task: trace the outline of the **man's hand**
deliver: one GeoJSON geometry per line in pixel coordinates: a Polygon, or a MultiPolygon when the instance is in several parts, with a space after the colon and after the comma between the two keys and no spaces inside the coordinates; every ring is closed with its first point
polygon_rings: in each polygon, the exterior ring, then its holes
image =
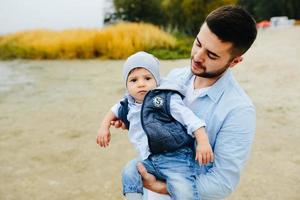
{"type": "Polygon", "coordinates": [[[161,181],[158,181],[152,174],[148,173],[146,169],[143,165],[142,163],[138,163],[137,166],[137,168],[142,177],[143,182],[143,186],[148,189],[154,192],[160,193],[163,194],[169,194],[166,187],[166,183],[161,181]]]}

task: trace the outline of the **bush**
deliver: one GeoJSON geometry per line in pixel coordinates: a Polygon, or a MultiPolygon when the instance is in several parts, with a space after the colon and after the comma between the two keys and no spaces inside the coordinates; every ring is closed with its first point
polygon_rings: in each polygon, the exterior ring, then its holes
{"type": "Polygon", "coordinates": [[[137,51],[143,50],[147,51],[151,49],[170,48],[174,47],[176,44],[176,39],[172,36],[164,32],[154,25],[142,23],[122,23],[115,26],[109,27],[105,29],[97,35],[96,42],[97,40],[96,48],[97,52],[105,57],[114,59],[118,59],[125,58],[137,51]]]}
{"type": "Polygon", "coordinates": [[[172,36],[161,30],[154,25],[142,23],[121,23],[99,30],[85,30],[81,29],[73,30],[68,30],[59,32],[47,30],[40,30],[21,32],[0,37],[0,59],[7,59],[19,58],[32,59],[58,59],[89,58],[95,58],[97,57],[115,59],[122,59],[127,57],[137,51],[143,50],[145,51],[157,49],[174,49],[176,46],[176,39],[172,36]]]}
{"type": "Polygon", "coordinates": [[[193,38],[186,36],[176,36],[178,37],[177,40],[176,45],[170,48],[165,48],[153,49],[149,50],[149,53],[151,53],[155,55],[157,57],[161,59],[175,59],[190,58],[191,54],[191,50],[194,39],[195,38],[193,38]]]}

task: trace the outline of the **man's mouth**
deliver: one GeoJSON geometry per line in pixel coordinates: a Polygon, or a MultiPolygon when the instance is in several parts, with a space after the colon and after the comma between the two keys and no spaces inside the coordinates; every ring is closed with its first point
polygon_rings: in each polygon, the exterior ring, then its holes
{"type": "Polygon", "coordinates": [[[205,69],[201,63],[202,62],[197,62],[194,60],[192,60],[192,67],[195,69],[199,69],[197,70],[201,69],[204,70],[205,69]]]}

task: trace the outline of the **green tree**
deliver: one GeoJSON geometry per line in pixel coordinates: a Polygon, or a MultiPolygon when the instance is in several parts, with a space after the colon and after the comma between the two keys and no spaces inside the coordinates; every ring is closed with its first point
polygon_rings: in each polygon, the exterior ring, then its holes
{"type": "Polygon", "coordinates": [[[236,4],[236,0],[162,0],[162,7],[166,14],[168,22],[172,29],[175,29],[190,35],[194,35],[198,33],[200,26],[203,22],[208,14],[213,10],[220,6],[225,5],[232,4],[236,4]]]}
{"type": "Polygon", "coordinates": [[[274,16],[288,16],[288,18],[299,19],[300,19],[300,1],[298,0],[271,0],[273,1],[265,0],[238,0],[238,4],[246,8],[254,17],[257,21],[266,20],[264,19],[269,19],[274,16]]]}
{"type": "Polygon", "coordinates": [[[127,21],[136,22],[140,22],[140,21],[153,23],[154,24],[164,26],[166,25],[165,15],[162,10],[161,7],[161,1],[159,0],[146,0],[148,1],[140,0],[113,0],[113,1],[115,8],[115,13],[113,14],[113,18],[115,19],[119,19],[127,21]]]}
{"type": "Polygon", "coordinates": [[[159,25],[167,29],[178,31],[190,35],[194,35],[198,33],[200,27],[208,13],[220,6],[225,5],[232,4],[236,4],[236,0],[161,0],[150,0],[146,1],[140,0],[114,0],[115,12],[109,19],[118,19],[135,22],[143,21],[144,22],[149,22],[154,24],[159,25]]]}
{"type": "Polygon", "coordinates": [[[289,17],[289,18],[300,19],[300,1],[298,0],[280,0],[280,5],[282,9],[282,15],[285,15],[289,17]]]}

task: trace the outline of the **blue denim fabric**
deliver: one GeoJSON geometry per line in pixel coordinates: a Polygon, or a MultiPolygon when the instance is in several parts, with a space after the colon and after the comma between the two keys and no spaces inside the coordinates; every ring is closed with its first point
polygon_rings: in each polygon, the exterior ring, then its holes
{"type": "MultiPolygon", "coordinates": [[[[172,199],[177,200],[199,200],[200,198],[196,185],[196,177],[194,155],[193,150],[187,147],[185,148],[181,148],[174,152],[163,153],[163,154],[150,155],[148,159],[140,161],[146,168],[148,172],[152,174],[158,179],[166,181],[167,189],[170,194],[172,199]]],[[[137,170],[136,166],[139,161],[136,159],[129,162],[125,167],[122,175],[123,193],[143,193],[143,189],[141,177],[137,170]]]]}
{"type": "Polygon", "coordinates": [[[134,160],[129,161],[124,168],[122,174],[122,179],[123,193],[124,195],[127,193],[143,193],[143,186],[141,177],[136,167],[138,162],[143,162],[138,159],[134,159],[134,160]]]}

